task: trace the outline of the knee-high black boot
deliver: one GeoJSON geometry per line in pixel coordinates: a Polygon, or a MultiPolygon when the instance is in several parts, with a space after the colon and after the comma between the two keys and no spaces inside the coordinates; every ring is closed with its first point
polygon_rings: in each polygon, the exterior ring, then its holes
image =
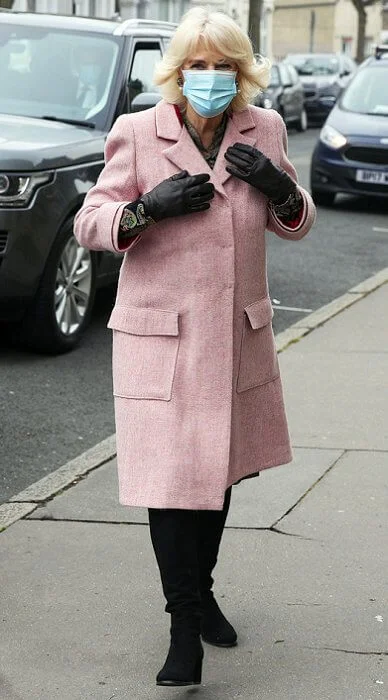
{"type": "Polygon", "coordinates": [[[212,590],[213,583],[212,572],[216,564],[220,544],[231,500],[231,486],[226,492],[222,511],[198,511],[198,549],[199,571],[199,582],[201,598],[201,634],[204,641],[217,646],[228,647],[235,646],[237,642],[237,633],[222,613],[214,597],[212,590]]]}
{"type": "Polygon", "coordinates": [[[167,603],[165,610],[171,614],[171,643],[166,661],[156,680],[158,685],[186,685],[199,684],[201,679],[203,652],[200,636],[200,625],[201,619],[198,574],[197,539],[197,511],[170,509],[149,509],[149,518],[151,538],[160,572],[163,590],[167,603]]]}

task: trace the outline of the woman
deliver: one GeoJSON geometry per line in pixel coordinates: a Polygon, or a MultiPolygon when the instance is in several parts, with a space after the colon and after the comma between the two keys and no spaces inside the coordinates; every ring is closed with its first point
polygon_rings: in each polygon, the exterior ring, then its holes
{"type": "Polygon", "coordinates": [[[288,240],[298,240],[308,232],[314,220],[314,207],[309,194],[296,184],[296,173],[286,156],[286,130],[278,113],[249,105],[268,80],[268,62],[256,63],[249,39],[227,15],[198,8],[189,10],[176,32],[154,78],[164,98],[154,109],[118,118],[106,143],[106,164],[96,185],[89,192],[76,219],[75,233],[80,243],[94,250],[125,251],[116,301],[108,326],[113,330],[113,367],[120,501],[123,505],[148,507],[151,537],[171,618],[171,642],[167,659],[156,680],[159,685],[187,685],[200,683],[203,653],[202,640],[220,646],[235,646],[238,636],[219,608],[212,592],[212,575],[229,506],[232,485],[265,469],[292,460],[271,322],[273,312],[268,292],[265,251],[265,228],[288,240]]]}

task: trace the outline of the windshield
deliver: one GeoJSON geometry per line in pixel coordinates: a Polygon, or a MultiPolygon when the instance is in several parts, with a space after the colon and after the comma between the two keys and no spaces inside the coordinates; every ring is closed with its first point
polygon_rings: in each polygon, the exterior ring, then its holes
{"type": "Polygon", "coordinates": [[[372,67],[359,71],[354,78],[344,93],[341,102],[341,106],[345,109],[354,112],[366,114],[388,116],[388,70],[384,70],[383,67],[372,67]]]}
{"type": "Polygon", "coordinates": [[[270,81],[268,87],[278,87],[280,84],[279,70],[276,66],[272,66],[271,71],[270,77],[270,81]]]}
{"type": "Polygon", "coordinates": [[[48,116],[66,120],[86,121],[94,124],[99,128],[103,128],[109,104],[109,98],[118,61],[119,45],[116,38],[109,35],[93,34],[25,26],[4,24],[0,28],[0,113],[34,117],[48,116]]]}
{"type": "Polygon", "coordinates": [[[294,55],[287,58],[288,62],[292,63],[300,75],[311,75],[315,76],[322,75],[336,75],[339,71],[339,61],[335,56],[313,55],[294,55]]]}

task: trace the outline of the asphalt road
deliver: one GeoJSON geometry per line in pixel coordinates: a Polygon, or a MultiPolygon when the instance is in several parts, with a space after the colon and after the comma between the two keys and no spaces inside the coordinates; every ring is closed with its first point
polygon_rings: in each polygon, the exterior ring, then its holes
{"type": "MultiPolygon", "coordinates": [[[[43,357],[12,348],[4,336],[0,341],[0,408],[1,414],[0,503],[114,432],[114,420],[110,372],[111,350],[111,334],[106,328],[107,319],[114,302],[114,290],[110,289],[99,293],[91,325],[82,346],[70,354],[57,357],[43,357]]],[[[316,309],[342,294],[348,289],[388,265],[388,202],[340,197],[333,209],[319,208],[317,224],[305,239],[297,243],[283,241],[272,234],[268,234],[268,253],[270,292],[275,307],[274,330],[279,332],[312,310],[316,309]],[[281,310],[275,306],[284,306],[302,310],[281,310]]],[[[308,172],[311,153],[319,131],[310,129],[306,134],[291,133],[289,137],[289,154],[298,171],[301,183],[308,187],[308,172]]]]}

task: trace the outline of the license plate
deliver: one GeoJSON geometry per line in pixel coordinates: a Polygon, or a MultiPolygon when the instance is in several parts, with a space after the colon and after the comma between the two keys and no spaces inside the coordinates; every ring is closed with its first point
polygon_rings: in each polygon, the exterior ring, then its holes
{"type": "Polygon", "coordinates": [[[369,170],[364,170],[358,169],[356,172],[356,181],[366,183],[377,184],[388,185],[388,172],[384,172],[369,170]]]}

